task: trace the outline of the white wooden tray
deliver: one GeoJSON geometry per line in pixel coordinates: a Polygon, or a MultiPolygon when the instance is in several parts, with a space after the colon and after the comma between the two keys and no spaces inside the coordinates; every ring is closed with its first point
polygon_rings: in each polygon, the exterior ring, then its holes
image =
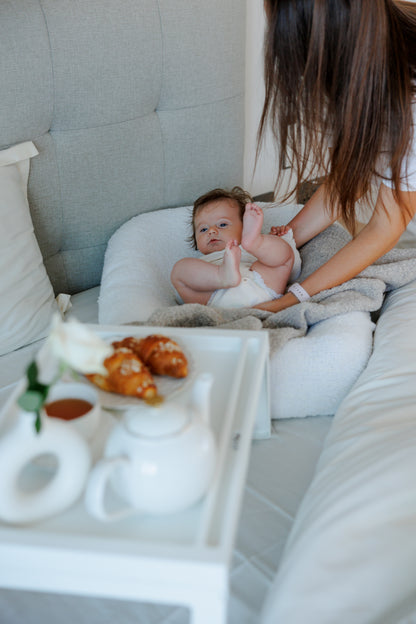
{"type": "MultiPolygon", "coordinates": [[[[200,503],[181,513],[163,517],[139,515],[114,523],[102,523],[86,514],[82,499],[64,513],[28,527],[12,527],[0,523],[0,586],[19,589],[64,592],[189,605],[193,614],[193,622],[225,623],[226,601],[228,594],[228,571],[236,530],[254,426],[266,437],[270,428],[268,392],[268,332],[260,332],[191,328],[165,328],[138,326],[89,326],[103,337],[135,335],[142,336],[152,333],[163,333],[181,342],[192,355],[195,373],[210,371],[215,376],[211,396],[212,423],[219,450],[216,472],[208,494],[200,503]]],[[[13,395],[1,414],[4,419],[10,417],[15,396],[13,395]]],[[[111,421],[102,424],[108,431],[111,421]]],[[[179,395],[186,401],[187,391],[179,395]]],[[[99,455],[99,449],[94,448],[95,457],[99,455]]]]}

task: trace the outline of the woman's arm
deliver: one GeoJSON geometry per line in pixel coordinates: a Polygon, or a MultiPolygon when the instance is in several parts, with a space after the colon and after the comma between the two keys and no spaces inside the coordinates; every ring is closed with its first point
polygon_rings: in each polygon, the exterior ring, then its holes
{"type": "Polygon", "coordinates": [[[338,218],[338,211],[331,209],[328,205],[328,200],[326,194],[326,187],[323,183],[312,196],[297,215],[286,225],[292,228],[297,247],[300,247],[332,224],[338,218]]]}
{"type": "MultiPolygon", "coordinates": [[[[416,211],[416,192],[404,193],[405,201],[409,212],[404,219],[402,210],[395,200],[391,189],[382,184],[379,193],[373,214],[367,225],[363,227],[353,240],[347,244],[328,261],[302,282],[302,286],[310,296],[327,289],[334,287],[351,279],[387,252],[395,245],[416,211]]],[[[276,312],[298,303],[298,299],[290,292],[279,299],[255,306],[261,309],[276,312]]],[[[306,224],[302,231],[307,232],[306,224]]]]}

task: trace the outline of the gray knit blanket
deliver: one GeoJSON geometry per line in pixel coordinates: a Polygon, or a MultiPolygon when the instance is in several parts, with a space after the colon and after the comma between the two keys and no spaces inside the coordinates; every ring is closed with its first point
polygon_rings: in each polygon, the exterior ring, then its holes
{"type": "MultiPolygon", "coordinates": [[[[252,308],[230,309],[213,308],[197,304],[177,305],[156,310],[144,324],[155,326],[188,327],[213,327],[244,330],[254,330],[267,329],[269,333],[271,354],[281,348],[288,340],[305,336],[310,326],[333,316],[355,311],[375,312],[381,308],[385,293],[416,279],[416,247],[407,249],[393,249],[354,278],[337,287],[320,292],[306,302],[300,303],[277,313],[273,313],[252,308]]],[[[300,282],[328,260],[352,238],[339,224],[334,224],[299,249],[302,260],[302,270],[299,278],[300,282]]]]}

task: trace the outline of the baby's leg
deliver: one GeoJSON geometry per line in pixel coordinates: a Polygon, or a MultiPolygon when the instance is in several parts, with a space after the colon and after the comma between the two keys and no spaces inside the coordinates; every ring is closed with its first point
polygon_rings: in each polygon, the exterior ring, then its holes
{"type": "Polygon", "coordinates": [[[239,268],[241,257],[241,250],[237,241],[233,240],[228,242],[225,248],[223,261],[222,265],[218,266],[219,274],[222,285],[218,286],[218,288],[228,288],[237,286],[241,280],[240,268],[239,268]]]}
{"type": "Polygon", "coordinates": [[[185,303],[196,303],[207,304],[210,297],[215,290],[237,286],[241,280],[239,266],[241,255],[241,251],[238,245],[237,241],[229,241],[226,246],[222,265],[214,265],[197,258],[185,258],[178,261],[172,269],[171,278],[172,283],[182,298],[185,303]]]}
{"type": "Polygon", "coordinates": [[[278,266],[287,261],[287,250],[285,245],[281,245],[282,241],[279,237],[274,236],[270,234],[262,234],[261,231],[263,223],[263,210],[254,204],[247,204],[243,220],[242,245],[244,249],[256,257],[262,263],[268,266],[278,266]]]}
{"type": "Polygon", "coordinates": [[[279,250],[283,259],[282,264],[275,266],[266,265],[259,261],[255,261],[249,269],[254,270],[261,275],[265,284],[277,294],[283,294],[286,289],[294,262],[294,253],[292,248],[286,241],[279,239],[282,245],[283,249],[279,250]],[[284,258],[288,258],[285,261],[284,258]]]}
{"type": "Polygon", "coordinates": [[[245,211],[243,218],[242,245],[245,250],[258,257],[258,252],[263,243],[261,231],[263,223],[263,210],[255,204],[246,204],[245,211]]]}
{"type": "Polygon", "coordinates": [[[262,277],[267,286],[274,290],[278,294],[282,294],[285,290],[293,266],[294,258],[294,254],[290,245],[280,237],[261,233],[261,229],[263,224],[263,213],[261,209],[254,204],[247,204],[243,222],[242,245],[246,250],[257,258],[251,268],[259,273],[262,277]]]}

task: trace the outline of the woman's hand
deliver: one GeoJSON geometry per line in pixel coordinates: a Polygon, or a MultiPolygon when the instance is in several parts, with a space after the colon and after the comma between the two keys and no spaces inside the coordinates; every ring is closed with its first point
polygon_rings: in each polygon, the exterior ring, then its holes
{"type": "Polygon", "coordinates": [[[338,215],[338,211],[329,203],[328,194],[324,183],[318,189],[303,207],[289,222],[286,226],[279,226],[276,228],[271,228],[271,234],[282,235],[286,232],[280,228],[292,228],[294,239],[298,248],[302,246],[333,223],[336,219],[338,215]]]}
{"type": "Polygon", "coordinates": [[[291,293],[286,293],[281,297],[277,299],[272,300],[261,303],[252,307],[259,309],[275,313],[299,303],[299,300],[291,293]]]}
{"type": "Polygon", "coordinates": [[[287,225],[282,225],[278,226],[272,226],[270,230],[270,235],[282,236],[288,233],[291,228],[287,225]]]}

